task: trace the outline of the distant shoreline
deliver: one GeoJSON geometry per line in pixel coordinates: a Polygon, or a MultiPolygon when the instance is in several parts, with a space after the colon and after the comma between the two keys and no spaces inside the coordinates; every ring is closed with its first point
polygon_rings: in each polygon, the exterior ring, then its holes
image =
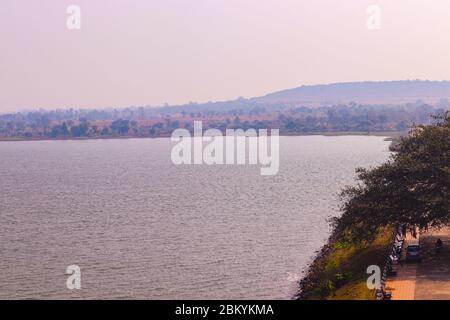
{"type": "MultiPolygon", "coordinates": [[[[0,137],[0,142],[16,142],[39,141],[63,141],[82,140],[80,141],[89,140],[106,140],[129,139],[141,139],[170,138],[170,135],[160,135],[158,136],[117,136],[95,137],[79,137],[57,138],[51,138],[47,137],[43,138],[33,138],[11,137],[8,138],[4,137],[0,137]]],[[[381,131],[379,132],[310,132],[312,133],[284,132],[280,133],[280,136],[348,136],[375,136],[386,137],[386,140],[391,140],[394,138],[401,136],[402,133],[398,131],[381,131]]]]}

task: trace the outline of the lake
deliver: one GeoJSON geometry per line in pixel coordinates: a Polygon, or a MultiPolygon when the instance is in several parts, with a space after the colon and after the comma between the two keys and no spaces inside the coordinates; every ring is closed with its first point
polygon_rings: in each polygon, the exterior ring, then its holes
{"type": "Polygon", "coordinates": [[[325,243],[330,231],[327,219],[339,214],[338,192],[341,188],[354,182],[356,166],[371,167],[384,161],[389,157],[388,143],[383,137],[367,136],[294,136],[280,138],[280,165],[278,175],[260,176],[260,165],[174,165],[169,157],[174,143],[168,139],[143,139],[62,141],[0,142],[0,298],[48,298],[201,299],[290,299],[297,291],[297,282],[317,250],[325,243]],[[81,290],[69,290],[66,286],[66,267],[74,264],[81,268],[81,290]]]}

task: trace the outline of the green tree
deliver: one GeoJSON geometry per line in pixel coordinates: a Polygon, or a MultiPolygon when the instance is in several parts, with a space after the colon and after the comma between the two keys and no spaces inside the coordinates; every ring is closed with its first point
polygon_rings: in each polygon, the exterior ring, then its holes
{"type": "Polygon", "coordinates": [[[61,126],[61,132],[64,136],[68,136],[69,134],[69,130],[67,125],[66,122],[63,122],[61,126]]]}
{"type": "Polygon", "coordinates": [[[413,129],[408,136],[401,140],[396,154],[392,155],[389,161],[382,165],[373,169],[357,169],[358,182],[357,186],[347,187],[342,193],[344,203],[342,207],[343,215],[333,221],[339,232],[348,232],[353,239],[369,239],[380,227],[388,225],[403,225],[412,230],[418,227],[423,230],[432,227],[438,227],[450,224],[450,112],[442,115],[434,117],[434,124],[427,126],[418,126],[413,129]]]}
{"type": "Polygon", "coordinates": [[[125,120],[119,119],[114,121],[113,121],[111,125],[111,130],[115,133],[122,135],[128,134],[130,125],[130,121],[129,120],[125,120]]]}

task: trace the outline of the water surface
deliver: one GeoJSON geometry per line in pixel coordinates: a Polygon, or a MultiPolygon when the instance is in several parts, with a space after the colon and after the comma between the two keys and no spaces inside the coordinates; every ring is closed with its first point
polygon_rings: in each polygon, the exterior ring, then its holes
{"type": "Polygon", "coordinates": [[[171,141],[167,139],[94,140],[74,141],[0,142],[0,298],[72,298],[207,299],[235,299],[290,298],[295,293],[297,281],[317,250],[322,246],[330,233],[326,219],[338,214],[337,192],[345,185],[353,183],[355,166],[369,167],[388,158],[388,143],[381,137],[353,136],[328,137],[320,136],[280,137],[280,172],[274,176],[260,176],[260,166],[215,165],[175,166],[170,159],[171,141]],[[72,292],[66,288],[66,267],[73,264],[80,265],[82,274],[82,290],[72,292]]]}

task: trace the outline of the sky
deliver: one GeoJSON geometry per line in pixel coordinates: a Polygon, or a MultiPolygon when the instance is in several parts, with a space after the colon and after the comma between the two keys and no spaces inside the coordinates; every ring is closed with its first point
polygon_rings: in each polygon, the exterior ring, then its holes
{"type": "Polygon", "coordinates": [[[450,80],[450,1],[440,0],[216,0],[0,0],[0,112],[36,109],[122,107],[230,100],[242,96],[248,98],[302,85],[352,81],[421,79],[438,80],[450,80]],[[77,5],[81,11],[80,29],[67,29],[67,21],[71,15],[66,12],[69,5],[77,5]],[[374,12],[367,12],[369,5],[377,5],[380,10],[379,29],[368,28],[367,22],[374,12]]]}

